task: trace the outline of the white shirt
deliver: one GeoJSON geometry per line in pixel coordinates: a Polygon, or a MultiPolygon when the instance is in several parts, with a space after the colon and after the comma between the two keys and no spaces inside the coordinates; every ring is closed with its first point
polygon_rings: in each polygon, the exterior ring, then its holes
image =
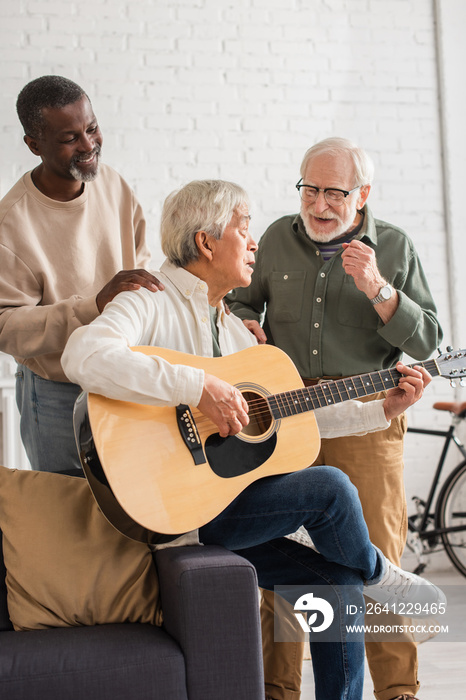
{"type": "MultiPolygon", "coordinates": [[[[80,385],[84,391],[97,393],[115,399],[159,406],[175,406],[182,403],[196,407],[200,401],[204,380],[204,370],[181,365],[172,365],[161,358],[133,352],[130,347],[141,345],[153,345],[207,357],[213,356],[207,284],[184,269],[165,261],[160,271],[155,273],[165,286],[165,290],[154,293],[144,289],[120,293],[91,324],[73,331],[62,356],[62,366],[70,381],[80,385]]],[[[389,427],[383,408],[383,401],[361,402],[352,400],[315,410],[315,415],[321,437],[332,438],[347,435],[361,435],[389,427]]],[[[217,322],[221,354],[227,355],[256,344],[256,339],[236,316],[227,314],[219,304],[217,322]]],[[[175,544],[187,544],[185,537],[177,539],[175,544]]]]}

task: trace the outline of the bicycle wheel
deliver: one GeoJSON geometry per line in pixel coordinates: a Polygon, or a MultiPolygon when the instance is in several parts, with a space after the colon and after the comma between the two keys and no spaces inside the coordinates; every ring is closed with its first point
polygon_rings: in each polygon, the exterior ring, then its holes
{"type": "Polygon", "coordinates": [[[442,487],[436,506],[436,521],[437,527],[443,528],[463,526],[461,531],[441,534],[441,537],[447,554],[454,565],[462,574],[466,577],[466,461],[456,467],[454,471],[450,474],[442,487]]]}

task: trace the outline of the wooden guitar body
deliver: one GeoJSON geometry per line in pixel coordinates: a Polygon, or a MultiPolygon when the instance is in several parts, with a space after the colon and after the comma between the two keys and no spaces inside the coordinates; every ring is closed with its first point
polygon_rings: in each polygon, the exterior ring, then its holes
{"type": "Polygon", "coordinates": [[[168,541],[179,535],[204,525],[221,512],[252,482],[267,476],[300,470],[312,464],[318,454],[320,441],[317,425],[312,411],[286,416],[286,420],[274,418],[264,397],[302,387],[302,382],[294,365],[285,353],[273,346],[262,344],[222,358],[204,358],[155,347],[136,347],[134,351],[159,356],[171,363],[201,368],[239,388],[249,405],[250,424],[237,437],[219,438],[217,427],[193,407],[157,407],[114,400],[96,394],[82,395],[75,409],[75,430],[82,463],[92,490],[103,512],[113,525],[133,539],[155,542],[168,541]]]}

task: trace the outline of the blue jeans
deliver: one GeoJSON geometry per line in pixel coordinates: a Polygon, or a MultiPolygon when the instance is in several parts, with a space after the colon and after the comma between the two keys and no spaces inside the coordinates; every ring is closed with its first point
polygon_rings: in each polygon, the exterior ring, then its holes
{"type": "Polygon", "coordinates": [[[74,384],[43,379],[23,365],[18,365],[16,376],[16,401],[21,416],[20,421],[21,438],[33,470],[56,472],[71,469],[81,468],[73,428],[73,414],[74,402],[81,391],[80,387],[74,384]]]}
{"type": "MultiPolygon", "coordinates": [[[[291,474],[266,478],[252,484],[214,520],[200,529],[200,541],[206,544],[220,544],[248,559],[256,567],[259,584],[262,588],[273,590],[274,586],[300,586],[327,585],[339,628],[339,641],[322,642],[310,632],[310,642],[317,700],[361,700],[364,674],[364,645],[363,634],[348,636],[346,629],[346,604],[356,605],[359,610],[364,611],[363,581],[377,582],[382,574],[382,554],[370,541],[356,489],[341,470],[324,466],[311,468],[291,474]],[[303,525],[308,530],[318,551],[283,537],[303,525]]],[[[351,624],[362,624],[364,614],[360,613],[357,619],[351,618],[351,624]]],[[[288,602],[295,603],[295,594],[288,602]]]]}

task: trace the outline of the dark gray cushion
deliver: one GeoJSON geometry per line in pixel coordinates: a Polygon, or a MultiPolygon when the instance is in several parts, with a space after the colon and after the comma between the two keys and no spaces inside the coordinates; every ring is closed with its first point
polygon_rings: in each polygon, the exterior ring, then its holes
{"type": "Polygon", "coordinates": [[[133,624],[118,624],[89,627],[63,628],[35,631],[3,632],[0,642],[0,698],[12,700],[187,700],[185,680],[185,663],[180,648],[162,629],[151,625],[133,624]]]}

